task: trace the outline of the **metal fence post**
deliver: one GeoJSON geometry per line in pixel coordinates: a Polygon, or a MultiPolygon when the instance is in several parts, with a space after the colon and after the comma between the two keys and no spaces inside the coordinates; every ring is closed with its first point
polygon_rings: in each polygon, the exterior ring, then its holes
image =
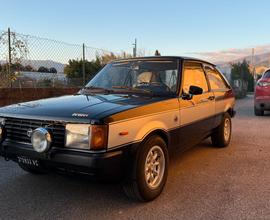
{"type": "Polygon", "coordinates": [[[83,59],[82,66],[83,80],[83,86],[85,86],[86,82],[85,66],[85,45],[83,42],[83,59]]]}
{"type": "Polygon", "coordinates": [[[135,41],[133,45],[134,45],[133,52],[133,57],[136,57],[137,55],[137,40],[135,37],[135,41]]]}
{"type": "Polygon", "coordinates": [[[11,41],[10,37],[11,33],[10,32],[10,28],[8,28],[8,56],[9,54],[8,59],[9,57],[8,62],[8,75],[10,83],[10,88],[12,88],[12,83],[11,68],[12,61],[11,54],[11,41]]]}

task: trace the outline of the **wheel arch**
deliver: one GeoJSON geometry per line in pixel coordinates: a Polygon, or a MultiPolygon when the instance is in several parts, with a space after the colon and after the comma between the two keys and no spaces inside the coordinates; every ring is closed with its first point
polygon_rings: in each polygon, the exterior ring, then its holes
{"type": "Polygon", "coordinates": [[[165,142],[168,148],[170,144],[170,136],[168,132],[166,130],[158,128],[158,129],[153,130],[151,131],[144,137],[142,142],[143,142],[149,138],[150,137],[154,135],[157,135],[161,137],[165,142]]]}
{"type": "Polygon", "coordinates": [[[229,110],[225,111],[232,117],[236,116],[235,115],[235,110],[231,107],[227,109],[229,110]]]}

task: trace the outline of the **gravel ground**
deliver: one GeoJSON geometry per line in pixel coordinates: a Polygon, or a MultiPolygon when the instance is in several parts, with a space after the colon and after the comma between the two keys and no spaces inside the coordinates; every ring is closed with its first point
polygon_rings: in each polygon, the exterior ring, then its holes
{"type": "Polygon", "coordinates": [[[52,174],[40,176],[34,176],[22,171],[14,162],[5,162],[1,157],[0,162],[0,219],[121,219],[201,219],[205,220],[218,219],[270,219],[270,115],[263,117],[254,117],[253,112],[253,98],[250,96],[237,102],[237,115],[233,120],[233,136],[231,145],[225,149],[216,149],[211,147],[209,139],[183,154],[175,154],[171,159],[168,182],[162,195],[155,201],[145,204],[132,201],[127,199],[122,192],[120,184],[106,184],[96,183],[82,178],[52,174]]]}

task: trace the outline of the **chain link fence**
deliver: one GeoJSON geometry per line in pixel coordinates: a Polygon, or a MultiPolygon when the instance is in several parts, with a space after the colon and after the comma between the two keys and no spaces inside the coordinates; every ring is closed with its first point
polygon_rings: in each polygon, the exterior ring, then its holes
{"type": "Polygon", "coordinates": [[[121,56],[109,51],[97,48],[89,47],[85,45],[73,44],[58,41],[14,32],[9,30],[5,31],[0,31],[0,88],[32,88],[55,87],[82,87],[88,80],[92,78],[99,69],[108,62],[121,56]]]}

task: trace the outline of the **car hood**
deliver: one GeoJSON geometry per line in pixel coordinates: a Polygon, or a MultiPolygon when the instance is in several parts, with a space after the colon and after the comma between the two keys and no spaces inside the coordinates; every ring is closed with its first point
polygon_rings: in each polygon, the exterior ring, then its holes
{"type": "Polygon", "coordinates": [[[22,103],[8,106],[0,108],[0,116],[5,117],[13,117],[22,118],[52,120],[57,120],[83,122],[88,122],[91,120],[100,120],[110,115],[133,108],[152,103],[163,99],[160,97],[147,97],[128,95],[116,95],[112,94],[104,95],[99,94],[91,95],[78,94],[76,95],[64,96],[56,98],[52,98],[22,103]]]}

